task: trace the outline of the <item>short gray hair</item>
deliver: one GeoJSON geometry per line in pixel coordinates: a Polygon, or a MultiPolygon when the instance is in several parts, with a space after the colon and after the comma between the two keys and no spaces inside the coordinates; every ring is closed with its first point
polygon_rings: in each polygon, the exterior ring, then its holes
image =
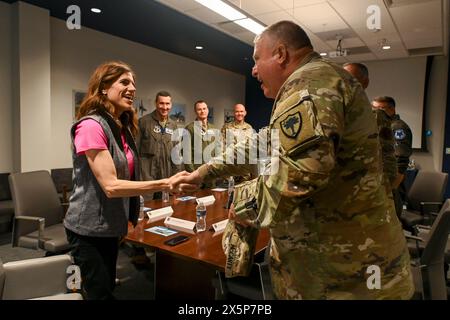
{"type": "Polygon", "coordinates": [[[260,39],[263,35],[268,35],[274,38],[282,41],[287,47],[291,47],[294,49],[300,49],[306,47],[313,48],[310,39],[304,30],[300,26],[295,23],[291,21],[284,20],[271,25],[264,30],[260,35],[255,38],[255,42],[260,39]]]}

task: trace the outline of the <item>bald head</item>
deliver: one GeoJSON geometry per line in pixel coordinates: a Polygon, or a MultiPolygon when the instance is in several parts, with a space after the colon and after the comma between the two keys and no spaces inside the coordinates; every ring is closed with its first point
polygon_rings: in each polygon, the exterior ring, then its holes
{"type": "Polygon", "coordinates": [[[236,104],[234,107],[234,118],[236,123],[240,123],[239,124],[244,122],[246,114],[246,109],[244,105],[242,104],[236,104]]]}
{"type": "Polygon", "coordinates": [[[261,82],[261,87],[266,97],[271,98],[275,98],[282,85],[285,81],[298,67],[300,63],[307,55],[313,51],[310,39],[302,28],[298,25],[290,21],[281,21],[266,28],[260,35],[255,38],[254,52],[253,56],[255,63],[251,74],[261,82]]]}
{"type": "Polygon", "coordinates": [[[297,50],[302,48],[307,47],[311,49],[313,48],[310,40],[308,36],[304,30],[300,26],[296,24],[291,21],[281,21],[267,27],[260,35],[256,37],[255,42],[260,37],[268,36],[279,41],[288,47],[297,50]]]}
{"type": "Polygon", "coordinates": [[[360,63],[347,63],[343,65],[343,68],[359,81],[363,88],[365,89],[368,87],[369,81],[369,74],[368,69],[364,64],[360,63]]]}

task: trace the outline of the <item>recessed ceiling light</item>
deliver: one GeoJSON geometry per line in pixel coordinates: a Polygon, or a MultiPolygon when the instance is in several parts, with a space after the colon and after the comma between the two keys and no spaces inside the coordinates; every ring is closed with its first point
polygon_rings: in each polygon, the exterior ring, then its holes
{"type": "Polygon", "coordinates": [[[203,46],[196,46],[195,49],[200,50],[204,49],[203,48],[203,46]]]}
{"type": "Polygon", "coordinates": [[[265,26],[261,25],[261,24],[249,18],[244,18],[246,19],[240,19],[233,22],[248,30],[252,32],[257,35],[259,35],[265,28],[265,26]]]}
{"type": "Polygon", "coordinates": [[[387,50],[391,49],[391,47],[388,43],[387,39],[383,38],[381,41],[381,47],[383,50],[387,50]]]}
{"type": "Polygon", "coordinates": [[[97,8],[91,8],[91,11],[95,13],[101,13],[101,9],[97,8]]]}
{"type": "Polygon", "coordinates": [[[248,30],[257,35],[259,35],[265,28],[265,26],[244,14],[241,10],[233,7],[226,3],[226,1],[220,0],[194,0],[199,3],[220,15],[233,22],[248,30]]]}
{"type": "Polygon", "coordinates": [[[327,53],[323,52],[319,54],[322,56],[327,56],[327,53]]]}

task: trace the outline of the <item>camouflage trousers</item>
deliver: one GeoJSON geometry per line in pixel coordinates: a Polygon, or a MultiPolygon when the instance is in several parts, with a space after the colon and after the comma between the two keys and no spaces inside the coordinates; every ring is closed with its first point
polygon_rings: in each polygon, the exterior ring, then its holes
{"type": "Polygon", "coordinates": [[[377,245],[377,242],[383,243],[383,232],[379,232],[381,237],[371,236],[372,242],[356,239],[352,241],[341,241],[347,244],[316,243],[302,239],[299,232],[292,232],[292,224],[271,228],[271,257],[270,261],[272,282],[275,296],[279,299],[327,299],[350,300],[395,299],[402,300],[411,298],[414,293],[414,287],[410,265],[410,260],[405,238],[402,232],[392,239],[392,245],[377,245]],[[373,268],[378,268],[379,286],[376,285],[376,273],[373,268]],[[355,251],[348,250],[353,245],[360,249],[355,251]]]}

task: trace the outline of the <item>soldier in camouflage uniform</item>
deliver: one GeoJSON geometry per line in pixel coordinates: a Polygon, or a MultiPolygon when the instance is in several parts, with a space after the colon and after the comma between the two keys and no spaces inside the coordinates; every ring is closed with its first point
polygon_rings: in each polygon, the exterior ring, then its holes
{"type": "Polygon", "coordinates": [[[396,203],[396,211],[398,216],[401,216],[402,209],[406,196],[406,190],[404,182],[405,173],[408,167],[410,157],[412,153],[412,133],[409,127],[400,117],[395,111],[395,101],[392,97],[384,96],[375,98],[372,102],[373,107],[379,110],[383,110],[391,119],[391,128],[395,141],[394,147],[395,149],[395,155],[398,169],[395,181],[393,183],[393,187],[394,199],[396,203]]]}
{"type": "Polygon", "coordinates": [[[226,140],[226,136],[227,130],[229,130],[234,133],[234,136],[239,136],[240,132],[242,132],[247,135],[251,135],[253,131],[252,130],[252,126],[245,121],[245,117],[247,113],[244,105],[240,104],[236,104],[234,107],[234,121],[230,122],[224,124],[222,128],[222,136],[225,144],[226,140]]]}
{"type": "MultiPolygon", "coordinates": [[[[395,143],[391,127],[391,117],[383,110],[373,108],[373,111],[376,118],[381,149],[383,168],[386,189],[388,196],[392,198],[392,188],[397,176],[397,160],[395,156],[394,143],[395,143]]],[[[346,63],[342,67],[352,75],[360,83],[364,90],[369,86],[369,73],[367,67],[361,63],[346,63]]]]}
{"type": "MultiPolygon", "coordinates": [[[[194,105],[194,110],[196,114],[196,120],[188,124],[185,128],[190,135],[191,143],[191,163],[186,163],[185,166],[186,171],[191,172],[200,167],[200,165],[205,163],[211,159],[203,159],[203,152],[209,145],[213,143],[217,143],[216,138],[217,132],[218,130],[212,123],[208,122],[208,118],[209,110],[206,102],[202,100],[197,100],[194,105]],[[198,141],[201,141],[201,150],[195,146],[195,136],[197,136],[198,141]],[[195,153],[202,154],[201,161],[195,161],[195,153]],[[201,163],[194,163],[199,162],[201,163]]],[[[212,152],[212,157],[217,153],[212,152]]]]}
{"type": "MultiPolygon", "coordinates": [[[[387,200],[382,180],[382,168],[376,122],[373,116],[368,99],[360,85],[356,85],[351,76],[339,66],[323,59],[312,48],[309,38],[299,26],[289,21],[281,21],[267,28],[255,41],[253,74],[259,81],[266,97],[275,98],[269,129],[279,129],[280,144],[279,173],[259,178],[256,195],[257,210],[254,214],[236,212],[236,219],[271,229],[271,273],[275,295],[280,299],[408,299],[414,294],[409,256],[405,238],[391,202],[387,200]],[[379,270],[380,286],[371,286],[369,277],[372,270],[379,270]]],[[[252,165],[229,165],[210,163],[203,166],[186,178],[180,178],[178,182],[200,182],[214,177],[238,174],[251,171],[252,165]]]]}
{"type": "MultiPolygon", "coordinates": [[[[254,133],[252,126],[245,121],[245,117],[247,113],[244,104],[236,104],[234,107],[234,121],[224,124],[221,131],[222,133],[222,141],[225,149],[228,145],[228,144],[232,145],[248,137],[251,137],[254,133]],[[226,139],[228,135],[228,140],[226,139]]],[[[234,179],[237,184],[243,181],[251,178],[251,175],[246,175],[242,176],[235,176],[234,179]]]]}
{"type": "MultiPolygon", "coordinates": [[[[171,151],[175,143],[171,141],[172,135],[177,128],[176,123],[168,117],[172,105],[170,93],[163,91],[157,93],[155,101],[156,109],[151,113],[140,118],[138,124],[139,130],[137,140],[137,145],[141,163],[141,180],[145,181],[150,180],[156,180],[170,177],[183,169],[174,164],[171,159],[171,151]]],[[[144,196],[148,200],[154,198],[161,198],[161,191],[149,196],[144,196]]]]}

